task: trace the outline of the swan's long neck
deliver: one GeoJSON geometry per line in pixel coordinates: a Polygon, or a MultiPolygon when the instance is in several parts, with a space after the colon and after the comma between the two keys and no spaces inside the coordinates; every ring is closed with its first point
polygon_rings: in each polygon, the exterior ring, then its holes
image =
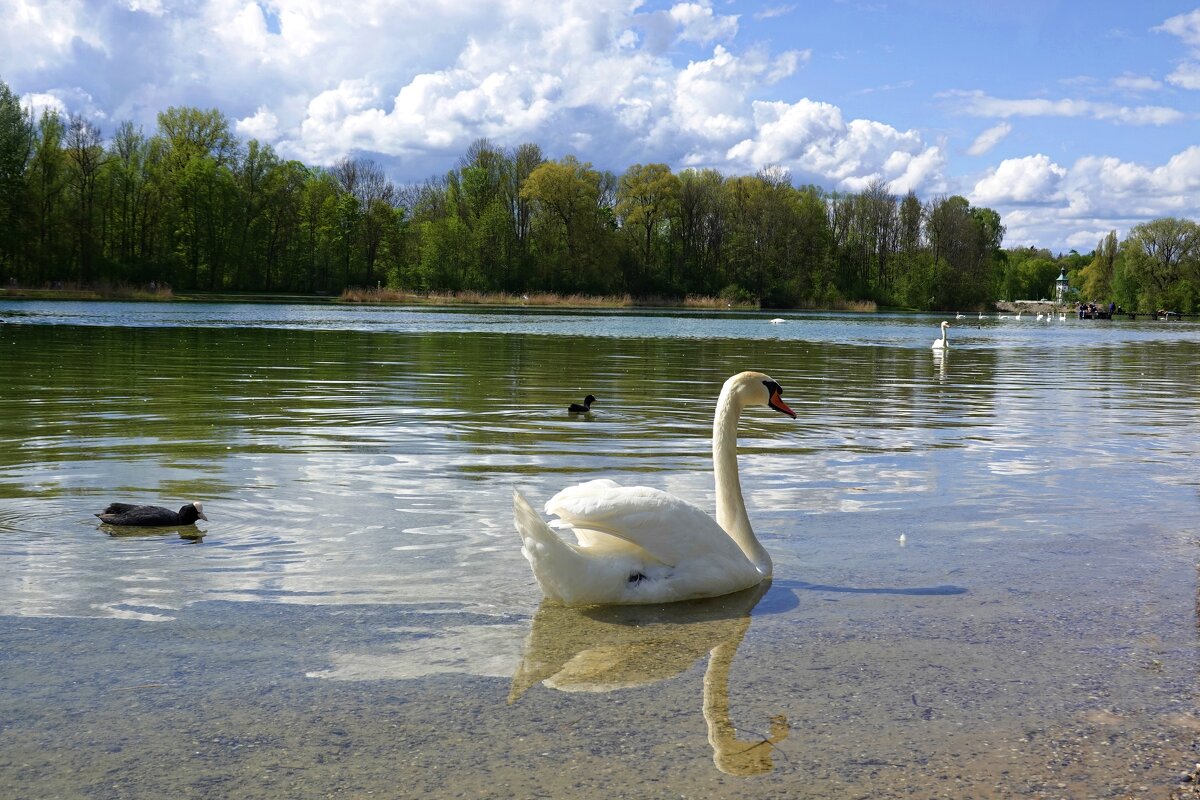
{"type": "Polygon", "coordinates": [[[716,512],[717,522],[734,540],[747,557],[765,577],[771,577],[773,566],[769,555],[756,538],[749,522],[740,485],[737,457],[737,426],[742,407],[736,400],[728,383],[720,395],[714,420],[712,452],[716,487],[716,512]]]}

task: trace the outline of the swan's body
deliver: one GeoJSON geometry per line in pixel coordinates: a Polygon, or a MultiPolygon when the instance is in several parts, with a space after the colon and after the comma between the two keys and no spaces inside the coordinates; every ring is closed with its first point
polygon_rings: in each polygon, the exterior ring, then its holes
{"type": "Polygon", "coordinates": [[[986,318],[985,317],[982,313],[983,312],[979,312],[978,319],[978,320],[982,320],[986,318]]]}
{"type": "Polygon", "coordinates": [[[964,319],[965,315],[961,312],[957,312],[956,315],[956,319],[964,319]]]}
{"type": "Polygon", "coordinates": [[[940,350],[948,349],[947,330],[951,325],[946,321],[941,322],[941,337],[932,341],[932,348],[940,350]]]}
{"type": "Polygon", "coordinates": [[[572,529],[578,544],[567,543],[540,517],[519,492],[514,490],[514,520],[523,542],[522,551],[546,597],[570,605],[659,603],[718,596],[754,586],[772,574],[772,560],[755,537],[748,520],[739,481],[736,454],[737,421],[744,407],[764,404],[795,418],[782,399],[780,385],[762,373],[745,372],[726,380],[718,400],[713,429],[713,458],[716,483],[716,519],[692,503],[652,487],[623,487],[610,480],[594,480],[562,490],[546,503],[545,512],[560,517],[553,525],[572,529]]]}
{"type": "Polygon", "coordinates": [[[772,324],[781,324],[786,322],[786,320],[782,318],[774,318],[768,321],[772,324]]]}

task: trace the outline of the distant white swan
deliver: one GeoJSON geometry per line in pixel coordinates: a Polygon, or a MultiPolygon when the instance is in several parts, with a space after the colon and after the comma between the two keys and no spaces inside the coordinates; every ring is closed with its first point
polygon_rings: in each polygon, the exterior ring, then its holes
{"type": "Polygon", "coordinates": [[[1023,310],[1022,310],[1017,313],[1016,318],[1014,319],[1018,321],[1021,320],[1021,316],[1023,312],[1023,310]]]}
{"type": "Polygon", "coordinates": [[[948,349],[947,330],[950,326],[949,322],[943,321],[941,324],[941,338],[933,340],[932,344],[932,348],[943,350],[948,349]]]}
{"type": "Polygon", "coordinates": [[[979,312],[978,319],[980,320],[984,320],[986,317],[981,313],[983,312],[979,312]]]}
{"type": "Polygon", "coordinates": [[[768,321],[772,324],[779,324],[787,322],[782,318],[774,318],[768,321]]]}
{"type": "Polygon", "coordinates": [[[956,319],[964,319],[965,315],[961,312],[957,312],[956,315],[956,319]]]}
{"type": "Polygon", "coordinates": [[[740,486],[736,454],[738,417],[747,406],[768,406],[795,419],[795,413],[783,402],[781,386],[765,374],[745,371],[726,380],[721,391],[714,416],[712,449],[716,488],[716,520],[696,505],[651,487],[623,487],[610,480],[594,480],[562,490],[546,503],[545,512],[560,517],[553,525],[572,529],[578,544],[570,544],[559,537],[518,492],[514,489],[514,520],[523,543],[522,551],[546,597],[570,605],[659,603],[718,596],[754,586],[772,574],[772,561],[751,528],[740,486]]]}
{"type": "Polygon", "coordinates": [[[1058,316],[1059,321],[1065,321],[1066,317],[1065,312],[1060,312],[1059,317],[1058,316]]]}

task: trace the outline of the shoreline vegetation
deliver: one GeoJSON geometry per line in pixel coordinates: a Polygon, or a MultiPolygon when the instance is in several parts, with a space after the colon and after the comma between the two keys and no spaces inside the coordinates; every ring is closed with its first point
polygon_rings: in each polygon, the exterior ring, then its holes
{"type": "MultiPolygon", "coordinates": [[[[600,308],[680,308],[722,310],[761,310],[758,301],[747,299],[730,299],[714,296],[689,295],[684,297],[656,295],[634,296],[628,293],[612,295],[590,295],[578,293],[566,295],[550,292],[533,292],[526,294],[472,291],[446,292],[423,292],[386,288],[364,289],[352,288],[343,291],[338,302],[354,304],[393,304],[466,305],[528,307],[600,308]]],[[[844,301],[824,310],[872,312],[879,310],[873,301],[844,301]]],[[[815,307],[805,307],[797,310],[815,310],[815,307]]]]}
{"type": "MultiPolygon", "coordinates": [[[[36,287],[18,286],[0,287],[0,299],[23,300],[189,302],[194,301],[331,303],[353,305],[401,305],[594,308],[673,308],[744,311],[762,309],[757,301],[745,298],[729,299],[720,297],[691,295],[683,297],[655,295],[635,296],[628,293],[611,295],[565,294],[538,292],[525,294],[473,291],[422,291],[387,288],[348,288],[339,295],[247,292],[175,292],[169,287],[158,287],[101,284],[88,286],[69,285],[36,287]]],[[[812,310],[872,313],[880,310],[873,301],[841,301],[835,303],[774,310],[812,310]]]]}
{"type": "MultiPolygon", "coordinates": [[[[5,285],[78,287],[88,300],[93,286],[172,286],[176,297],[257,295],[367,302],[435,303],[557,306],[959,311],[988,310],[998,301],[1053,296],[1062,278],[1070,285],[1068,300],[1118,305],[1135,312],[1200,309],[1200,223],[1163,217],[1133,225],[1122,242],[1113,230],[1089,253],[1054,254],[1033,246],[1003,247],[1006,229],[999,212],[959,196],[900,194],[880,179],[852,192],[796,183],[785,168],[763,164],[753,175],[637,163],[615,172],[569,154],[551,159],[536,142],[501,145],[481,138],[470,144],[452,169],[419,182],[395,184],[379,162],[350,154],[333,164],[313,165],[283,158],[266,143],[238,138],[233,122],[220,110],[173,106],[158,114],[156,130],[146,131],[126,119],[107,132],[83,116],[46,109],[37,118],[0,79],[0,280],[5,285]]],[[[115,298],[163,299],[130,291],[115,298]]]]}

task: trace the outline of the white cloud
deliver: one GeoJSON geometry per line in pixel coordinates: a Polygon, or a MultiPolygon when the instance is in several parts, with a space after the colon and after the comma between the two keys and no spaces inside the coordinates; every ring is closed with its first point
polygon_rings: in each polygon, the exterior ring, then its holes
{"type": "Polygon", "coordinates": [[[950,100],[955,111],[973,116],[1007,118],[1015,116],[1034,117],[1046,116],[1055,117],[1082,117],[1133,125],[1167,125],[1185,120],[1190,116],[1176,109],[1163,106],[1141,106],[1135,107],[1078,99],[1060,99],[1054,100],[1041,98],[1009,99],[992,97],[979,90],[969,91],[952,91],[940,93],[939,97],[950,100]]]}
{"type": "Polygon", "coordinates": [[[30,110],[35,121],[41,118],[44,112],[48,110],[55,111],[65,117],[69,112],[67,107],[63,100],[54,94],[48,93],[29,93],[21,97],[20,103],[22,107],[30,110]]]}
{"type": "Polygon", "coordinates": [[[830,182],[843,190],[860,190],[876,179],[887,181],[892,191],[903,192],[929,185],[939,179],[945,160],[940,148],[927,146],[915,131],[902,132],[883,123],[860,119],[844,122],[839,107],[805,98],[795,103],[754,101],[754,134],[728,149],[726,156],[733,164],[750,171],[769,165],[781,165],[801,175],[830,182]]]}
{"type": "Polygon", "coordinates": [[[753,15],[755,19],[760,20],[776,18],[782,17],[791,14],[797,7],[793,4],[788,5],[774,6],[765,8],[758,11],[753,15]]]}
{"type": "Polygon", "coordinates": [[[971,195],[972,201],[985,205],[1008,204],[1040,204],[1062,199],[1061,189],[1062,183],[1067,174],[1067,170],[1051,161],[1046,155],[1038,155],[1004,160],[975,185],[971,195]]]}
{"type": "Polygon", "coordinates": [[[235,125],[237,132],[242,136],[248,139],[256,139],[260,141],[267,142],[275,140],[278,135],[278,120],[275,114],[265,107],[261,105],[254,115],[238,120],[235,125]]]}
{"type": "Polygon", "coordinates": [[[738,26],[738,15],[715,15],[708,2],[701,3],[689,2],[675,4],[668,13],[670,17],[680,28],[679,39],[683,41],[690,41],[699,44],[706,44],[712,41],[730,39],[737,34],[738,26]]]}
{"type": "Polygon", "coordinates": [[[1006,242],[1014,246],[1059,244],[1085,251],[1093,248],[1100,235],[1114,229],[1121,235],[1140,222],[1164,216],[1200,217],[1200,146],[1191,146],[1156,166],[1105,156],[1084,156],[1065,169],[1042,155],[1004,161],[977,183],[970,197],[972,202],[993,205],[1001,214],[1007,229],[1006,242]]]}
{"type": "Polygon", "coordinates": [[[756,85],[773,83],[794,71],[802,55],[791,51],[771,60],[763,50],[753,50],[740,58],[718,44],[710,59],[692,62],[676,76],[671,104],[673,122],[678,129],[694,134],[709,142],[726,142],[749,131],[752,123],[747,114],[746,96],[756,85]]]}
{"type": "Polygon", "coordinates": [[[105,120],[106,113],[96,105],[91,95],[77,87],[52,89],[46,92],[27,93],[21,97],[21,106],[32,109],[35,122],[45,110],[55,110],[65,118],[74,112],[94,121],[105,120]]]}
{"type": "Polygon", "coordinates": [[[1115,88],[1134,93],[1149,91],[1154,91],[1162,88],[1162,82],[1148,76],[1141,76],[1126,74],[1113,79],[1112,84],[1115,88]]]}
{"type": "Polygon", "coordinates": [[[137,12],[143,12],[155,16],[162,16],[165,10],[162,4],[162,0],[128,0],[127,6],[130,11],[137,12]]]}
{"type": "Polygon", "coordinates": [[[1152,29],[1157,32],[1164,32],[1179,37],[1183,43],[1192,48],[1192,60],[1182,60],[1166,78],[1168,82],[1181,88],[1192,90],[1200,89],[1200,61],[1194,60],[1200,57],[1200,8],[1169,18],[1163,24],[1152,29]]]}
{"type": "Polygon", "coordinates": [[[78,0],[0,0],[0,68],[0,74],[11,79],[12,75],[34,70],[52,68],[73,58],[73,48],[78,42],[104,52],[105,45],[93,21],[88,4],[78,0]]]}
{"type": "Polygon", "coordinates": [[[1007,122],[1002,122],[981,132],[967,150],[968,155],[977,156],[985,154],[992,149],[1012,131],[1012,125],[1007,122]]]}
{"type": "Polygon", "coordinates": [[[1181,88],[1195,90],[1200,88],[1200,62],[1184,61],[1179,64],[1166,78],[1168,82],[1181,88]]]}
{"type": "Polygon", "coordinates": [[[1192,11],[1173,16],[1151,30],[1158,32],[1164,32],[1178,37],[1186,44],[1194,48],[1200,49],[1200,8],[1192,11]]]}

